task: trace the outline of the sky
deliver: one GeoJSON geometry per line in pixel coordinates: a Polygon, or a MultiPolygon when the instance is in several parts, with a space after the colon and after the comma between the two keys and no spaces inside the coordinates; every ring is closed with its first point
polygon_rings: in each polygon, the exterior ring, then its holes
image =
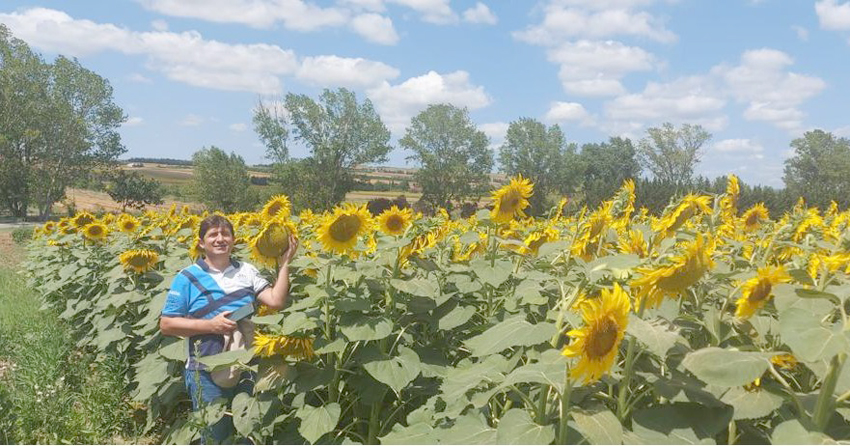
{"type": "MultiPolygon", "coordinates": [[[[789,143],[811,129],[822,129],[847,138],[850,131],[850,1],[832,0],[111,0],[1,0],[0,21],[49,61],[59,54],[73,57],[112,83],[115,101],[128,116],[120,131],[129,157],[160,157],[189,159],[196,150],[213,145],[239,154],[250,164],[266,163],[265,150],[252,128],[252,116],[259,101],[274,105],[290,92],[318,97],[324,89],[349,88],[360,101],[370,100],[393,135],[388,165],[413,167],[398,142],[411,118],[431,104],[448,103],[467,108],[474,123],[489,136],[495,156],[511,122],[526,117],[562,127],[568,141],[578,144],[605,142],[611,136],[626,136],[636,142],[646,136],[646,129],[666,122],[699,124],[712,134],[695,172],[712,178],[734,172],[746,183],[782,187],[783,161],[794,154],[789,143]]],[[[289,150],[294,157],[308,156],[307,148],[295,145],[289,150]]]]}

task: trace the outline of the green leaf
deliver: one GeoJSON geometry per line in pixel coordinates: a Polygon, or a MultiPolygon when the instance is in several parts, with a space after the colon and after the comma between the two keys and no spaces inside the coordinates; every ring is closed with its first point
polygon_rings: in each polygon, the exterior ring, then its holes
{"type": "Polygon", "coordinates": [[[389,319],[382,317],[371,317],[350,313],[342,316],[340,322],[339,328],[350,342],[359,341],[379,340],[391,335],[393,324],[389,319]]]}
{"type": "Polygon", "coordinates": [[[500,355],[493,355],[485,358],[482,362],[472,364],[468,359],[462,361],[447,374],[444,379],[441,388],[444,397],[449,398],[457,398],[478,385],[483,381],[490,382],[501,382],[508,370],[513,369],[517,360],[506,358],[500,355]]]}
{"type": "Polygon", "coordinates": [[[439,320],[439,330],[450,330],[467,322],[475,313],[475,307],[471,306],[466,307],[458,306],[439,320]]]}
{"type": "Polygon", "coordinates": [[[182,362],[186,360],[188,356],[187,341],[184,339],[177,338],[175,341],[164,347],[160,348],[159,354],[165,358],[182,362]]]}
{"type": "Polygon", "coordinates": [[[248,393],[241,392],[234,396],[232,403],[232,422],[237,432],[241,435],[246,437],[254,431],[254,427],[261,421],[261,416],[259,404],[255,397],[250,396],[248,393]]]}
{"type": "Polygon", "coordinates": [[[530,346],[539,344],[550,339],[557,330],[553,323],[544,322],[533,324],[527,322],[523,316],[517,316],[505,320],[489,329],[483,333],[464,342],[465,346],[470,349],[472,355],[479,357],[497,353],[514,346],[530,346]]]}
{"type": "Polygon", "coordinates": [[[791,284],[779,284],[773,287],[774,303],[777,310],[780,314],[789,309],[794,308],[806,310],[820,316],[823,316],[834,309],[834,304],[827,299],[813,298],[808,298],[811,295],[803,294],[808,297],[806,299],[797,292],[804,289],[791,284]]]}
{"type": "Polygon", "coordinates": [[[797,420],[792,419],[784,422],[775,427],[771,437],[771,444],[807,444],[811,445],[822,444],[838,444],[836,441],[822,433],[809,431],[797,420]]]}
{"type": "Polygon", "coordinates": [[[812,362],[822,359],[830,359],[835,355],[841,352],[850,352],[850,342],[840,326],[826,327],[821,322],[821,317],[810,311],[798,308],[789,308],[781,313],[779,317],[779,329],[782,340],[790,347],[795,356],[806,362],[812,362]]]}
{"type": "Polygon", "coordinates": [[[239,349],[208,356],[203,356],[198,358],[199,362],[213,369],[223,366],[227,366],[239,363],[246,363],[252,359],[253,355],[253,351],[251,350],[239,349]]]}
{"type": "Polygon", "coordinates": [[[549,385],[555,387],[561,395],[564,390],[565,375],[567,370],[567,363],[558,350],[551,350],[544,353],[545,354],[551,352],[559,357],[554,361],[542,361],[524,365],[515,369],[509,373],[501,384],[501,386],[506,386],[518,383],[537,383],[549,385]]]}
{"type": "Polygon", "coordinates": [[[550,444],[554,439],[554,427],[550,425],[545,426],[541,426],[534,423],[529,415],[525,410],[513,408],[503,415],[500,420],[499,425],[496,431],[496,444],[550,444]]]}
{"type": "Polygon", "coordinates": [[[481,289],[482,287],[481,283],[472,279],[471,277],[466,274],[452,274],[446,279],[450,282],[454,283],[458,290],[462,294],[470,294],[475,292],[481,289]]]}
{"type": "Polygon", "coordinates": [[[369,374],[377,380],[387,385],[394,390],[397,394],[415,378],[421,371],[420,360],[417,354],[412,350],[406,347],[402,346],[398,348],[400,354],[387,360],[372,361],[364,364],[363,366],[369,374]]]}
{"type": "Polygon", "coordinates": [[[755,391],[748,391],[741,387],[734,387],[727,392],[720,400],[733,407],[734,411],[733,417],[735,420],[759,418],[768,415],[780,407],[784,401],[782,397],[769,392],[763,389],[759,389],[755,391]]]}
{"type": "Polygon", "coordinates": [[[520,301],[522,304],[541,305],[548,303],[548,298],[541,295],[542,286],[538,281],[526,279],[521,282],[516,288],[514,292],[520,297],[520,301]]]}
{"type": "Polygon", "coordinates": [[[679,337],[678,332],[668,329],[669,325],[658,319],[652,322],[646,321],[631,313],[629,316],[629,322],[626,331],[647,346],[648,350],[660,358],[665,358],[668,350],[675,344],[679,337]]]}
{"type": "Polygon", "coordinates": [[[727,426],[732,417],[732,409],[727,407],[719,407],[713,408],[694,403],[677,403],[669,405],[652,407],[635,412],[633,418],[633,431],[636,436],[651,443],[668,444],[696,444],[713,443],[712,437],[727,426]]]}
{"type": "Polygon", "coordinates": [[[332,431],[338,423],[341,411],[340,404],[333,402],[323,406],[315,407],[307,405],[297,410],[296,416],[302,420],[297,431],[308,441],[313,444],[325,434],[332,431]]]}
{"type": "Polygon", "coordinates": [[[417,278],[408,280],[394,279],[390,281],[391,286],[397,290],[417,296],[433,298],[439,295],[440,290],[436,281],[422,278],[417,278]]]}
{"type": "Polygon", "coordinates": [[[380,438],[382,444],[435,444],[437,443],[433,427],[429,424],[424,422],[410,425],[406,427],[398,423],[394,425],[391,432],[380,438]]]}
{"type": "Polygon", "coordinates": [[[727,387],[742,386],[752,382],[767,370],[769,363],[764,353],[734,351],[715,347],[708,347],[687,354],[681,365],[693,373],[698,378],[708,384],[727,387]]]}
{"type": "Polygon", "coordinates": [[[439,442],[445,444],[458,444],[462,445],[473,444],[495,444],[497,440],[497,430],[489,426],[480,414],[471,413],[463,416],[456,419],[454,424],[451,428],[439,430],[435,432],[439,442]]]}
{"type": "Polygon", "coordinates": [[[509,278],[513,269],[513,265],[510,261],[502,259],[497,260],[492,267],[489,261],[481,258],[470,261],[469,265],[475,274],[480,278],[482,282],[487,283],[496,288],[497,288],[509,278]]]}
{"type": "Polygon", "coordinates": [[[315,320],[300,312],[293,313],[287,313],[284,318],[281,327],[281,334],[286,335],[292,334],[298,332],[310,331],[318,326],[315,320]]]}
{"type": "Polygon", "coordinates": [[[575,409],[570,412],[576,423],[578,431],[592,444],[622,444],[623,438],[623,428],[620,422],[612,412],[604,408],[600,408],[592,410],[575,409]]]}

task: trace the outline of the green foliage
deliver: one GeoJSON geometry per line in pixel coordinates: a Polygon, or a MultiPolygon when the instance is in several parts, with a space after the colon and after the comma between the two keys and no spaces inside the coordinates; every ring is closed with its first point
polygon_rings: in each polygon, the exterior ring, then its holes
{"type": "Polygon", "coordinates": [[[451,210],[454,204],[471,197],[479,197],[489,189],[489,174],[493,165],[493,155],[488,146],[488,138],[483,132],[477,129],[470,119],[466,108],[459,108],[449,104],[439,104],[430,106],[413,118],[404,136],[399,142],[403,148],[413,153],[407,158],[414,161],[420,168],[413,176],[422,188],[422,201],[451,210]]]}
{"type": "Polygon", "coordinates": [[[24,227],[20,228],[17,228],[12,231],[11,235],[14,242],[19,245],[24,245],[28,243],[32,239],[33,235],[34,229],[33,227],[24,227]]]}
{"type": "Polygon", "coordinates": [[[656,178],[664,182],[676,184],[686,183],[691,179],[695,165],[699,162],[701,147],[711,138],[710,134],[699,125],[684,124],[677,129],[672,123],[665,123],[660,127],[647,128],[647,136],[640,141],[637,148],[637,156],[643,168],[647,170],[656,178]]]}
{"type": "Polygon", "coordinates": [[[199,200],[211,210],[220,210],[226,212],[233,212],[249,208],[252,204],[248,195],[249,183],[249,177],[247,167],[242,157],[233,152],[229,156],[222,150],[213,146],[205,148],[193,154],[193,178],[195,193],[199,200]]]}
{"type": "Polygon", "coordinates": [[[112,183],[107,187],[107,192],[112,199],[122,205],[122,213],[128,206],[137,209],[141,209],[148,205],[156,205],[164,203],[162,199],[163,194],[161,183],[154,179],[144,178],[136,172],[127,173],[126,171],[119,170],[111,177],[112,183]]]}
{"type": "Polygon", "coordinates": [[[67,187],[96,169],[108,169],[111,162],[127,150],[121,143],[118,128],[126,118],[120,108],[112,102],[112,88],[108,81],[74,61],[61,55],[51,64],[46,63],[22,41],[14,38],[5,26],[0,26],[0,106],[4,111],[0,116],[0,158],[4,159],[0,167],[0,194],[5,198],[3,203],[15,216],[24,217],[30,204],[37,205],[41,218],[47,218],[52,211],[53,204],[63,198],[67,187]]]}
{"type": "Polygon", "coordinates": [[[579,181],[586,205],[594,207],[610,197],[620,188],[625,180],[640,178],[641,168],[636,158],[636,151],[631,140],[617,137],[611,137],[608,142],[587,144],[582,146],[578,161],[580,168],[579,181]]]}
{"type": "Polygon", "coordinates": [[[528,118],[522,118],[510,123],[506,136],[505,141],[499,150],[499,162],[501,166],[501,171],[511,176],[521,175],[531,180],[534,185],[534,195],[529,199],[530,207],[526,212],[531,215],[539,216],[546,212],[554,203],[548,196],[559,189],[559,182],[566,181],[562,176],[565,159],[568,148],[563,133],[558,125],[548,127],[536,120],[528,118]]]}
{"type": "Polygon", "coordinates": [[[809,205],[827,208],[831,200],[835,200],[843,209],[850,205],[850,139],[837,137],[831,133],[820,130],[807,131],[801,138],[794,139],[790,144],[794,151],[794,155],[785,161],[785,166],[783,179],[792,196],[802,196],[809,205]]]}

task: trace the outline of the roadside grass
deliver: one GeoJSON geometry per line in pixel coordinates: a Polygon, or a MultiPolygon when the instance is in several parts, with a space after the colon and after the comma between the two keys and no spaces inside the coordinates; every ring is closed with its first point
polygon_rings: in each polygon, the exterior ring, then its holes
{"type": "Polygon", "coordinates": [[[126,370],[129,366],[122,358],[111,356],[95,362],[95,355],[77,348],[70,327],[58,318],[55,312],[39,310],[40,303],[37,295],[26,286],[26,280],[15,271],[24,249],[13,252],[4,249],[3,256],[7,263],[0,266],[0,444],[73,443],[80,444],[137,443],[150,441],[139,434],[143,420],[137,421],[134,410],[126,391],[128,384],[126,370]]]}

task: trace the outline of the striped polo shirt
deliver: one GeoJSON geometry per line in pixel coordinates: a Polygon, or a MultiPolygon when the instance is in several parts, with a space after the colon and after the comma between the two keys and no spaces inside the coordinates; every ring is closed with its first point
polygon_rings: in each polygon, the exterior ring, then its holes
{"type": "MultiPolygon", "coordinates": [[[[184,317],[196,319],[211,319],[225,311],[234,311],[243,306],[255,302],[258,294],[269,286],[269,282],[261,276],[257,268],[250,264],[231,259],[231,263],[223,272],[211,269],[203,259],[199,259],[196,263],[180,271],[172,282],[161,316],[170,317],[184,317]]],[[[188,359],[185,367],[190,370],[203,370],[207,367],[198,362],[195,356],[196,347],[200,357],[222,353],[225,336],[218,334],[191,335],[188,344],[188,359]]]]}

